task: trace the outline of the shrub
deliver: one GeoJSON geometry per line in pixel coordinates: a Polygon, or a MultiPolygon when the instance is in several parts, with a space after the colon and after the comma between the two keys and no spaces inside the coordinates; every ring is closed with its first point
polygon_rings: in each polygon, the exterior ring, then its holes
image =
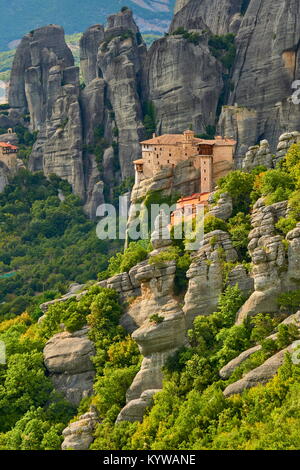
{"type": "Polygon", "coordinates": [[[290,314],[296,313],[299,309],[300,303],[300,290],[294,290],[296,291],[291,291],[280,295],[278,298],[278,303],[281,309],[285,311],[290,314]]]}
{"type": "Polygon", "coordinates": [[[239,170],[231,172],[227,175],[219,180],[218,185],[220,189],[219,192],[225,192],[229,193],[232,198],[233,202],[233,216],[240,212],[248,214],[251,203],[251,194],[253,190],[253,186],[255,178],[253,174],[244,172],[239,170]]]}
{"type": "Polygon", "coordinates": [[[204,219],[204,233],[208,233],[217,230],[227,231],[227,224],[223,220],[211,215],[207,215],[204,219]]]}
{"type": "Polygon", "coordinates": [[[159,324],[163,322],[164,321],[164,317],[163,317],[158,314],[154,314],[152,315],[151,315],[149,319],[151,323],[152,322],[156,324],[159,324]]]}

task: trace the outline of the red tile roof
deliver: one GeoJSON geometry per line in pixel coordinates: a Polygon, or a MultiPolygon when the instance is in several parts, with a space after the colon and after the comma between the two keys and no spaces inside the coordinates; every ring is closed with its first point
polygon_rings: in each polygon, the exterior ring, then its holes
{"type": "MultiPolygon", "coordinates": [[[[140,142],[141,144],[158,145],[174,145],[185,142],[185,134],[165,134],[160,136],[140,142]]],[[[214,138],[216,139],[210,140],[202,139],[194,137],[193,142],[195,145],[201,143],[207,145],[234,145],[237,143],[233,139],[229,139],[220,137],[214,138]]]]}
{"type": "Polygon", "coordinates": [[[9,148],[13,150],[18,150],[18,147],[17,147],[13,145],[8,142],[0,142],[0,147],[5,148],[9,148]]]}

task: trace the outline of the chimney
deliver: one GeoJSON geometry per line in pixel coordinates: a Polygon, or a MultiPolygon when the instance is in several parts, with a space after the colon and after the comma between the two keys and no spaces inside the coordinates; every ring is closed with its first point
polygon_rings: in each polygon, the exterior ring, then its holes
{"type": "Polygon", "coordinates": [[[156,138],[156,133],[153,133],[152,138],[156,138]]]}

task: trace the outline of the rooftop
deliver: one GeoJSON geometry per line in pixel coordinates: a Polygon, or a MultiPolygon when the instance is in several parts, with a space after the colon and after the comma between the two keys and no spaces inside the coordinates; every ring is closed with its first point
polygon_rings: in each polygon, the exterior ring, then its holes
{"type": "Polygon", "coordinates": [[[9,148],[13,150],[18,150],[18,147],[17,147],[13,145],[8,142],[0,142],[0,147],[3,148],[9,148]]]}
{"type": "MultiPolygon", "coordinates": [[[[182,144],[186,142],[185,134],[193,134],[194,135],[193,131],[185,131],[184,134],[166,134],[149,139],[141,142],[141,144],[152,145],[171,145],[182,144]]],[[[195,145],[199,144],[212,145],[229,145],[231,146],[236,144],[235,140],[227,138],[222,138],[221,136],[217,136],[214,140],[209,140],[193,137],[192,141],[195,145]]]]}

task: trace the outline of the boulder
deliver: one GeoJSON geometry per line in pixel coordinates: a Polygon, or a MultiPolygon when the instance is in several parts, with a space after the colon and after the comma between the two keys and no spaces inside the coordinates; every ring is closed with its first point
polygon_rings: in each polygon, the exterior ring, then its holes
{"type": "Polygon", "coordinates": [[[88,329],[86,328],[74,333],[65,332],[57,334],[48,341],[43,352],[45,365],[56,390],[62,393],[66,399],[75,405],[79,404],[81,399],[91,394],[93,387],[93,381],[95,373],[91,359],[95,354],[95,349],[93,343],[87,338],[88,329]]]}
{"type": "Polygon", "coordinates": [[[96,425],[99,421],[98,422],[98,417],[95,411],[91,410],[86,413],[80,416],[77,421],[70,423],[68,427],[63,430],[63,434],[64,440],[61,446],[62,450],[88,450],[90,446],[94,439],[93,434],[95,430],[96,425]]]}

